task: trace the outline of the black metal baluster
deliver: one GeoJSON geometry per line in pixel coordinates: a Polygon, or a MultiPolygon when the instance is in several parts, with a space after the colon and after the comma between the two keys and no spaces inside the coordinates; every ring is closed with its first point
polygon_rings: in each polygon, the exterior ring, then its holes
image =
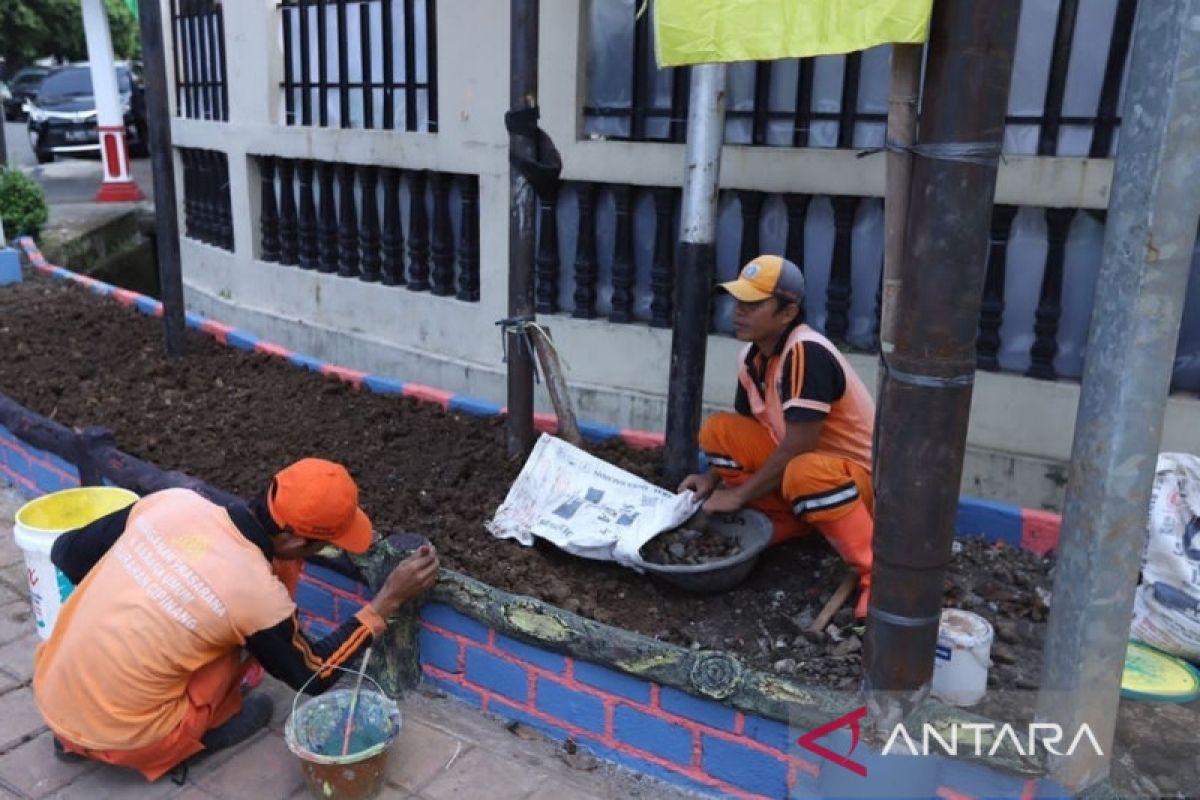
{"type": "Polygon", "coordinates": [[[181,66],[180,32],[180,0],[171,0],[171,38],[175,91],[176,113],[185,117],[190,116],[186,110],[186,102],[183,89],[186,84],[186,76],[181,66]]]}
{"type": "Polygon", "coordinates": [[[380,280],[381,263],[380,238],[377,195],[378,169],[375,165],[366,165],[359,168],[362,193],[362,220],[360,236],[362,273],[360,277],[363,281],[376,282],[380,280]]]}
{"type": "Polygon", "coordinates": [[[399,169],[389,167],[383,169],[383,190],[384,194],[382,242],[382,284],[389,286],[403,285],[405,281],[404,268],[403,237],[400,201],[400,185],[401,173],[399,169]]]}
{"type": "Polygon", "coordinates": [[[195,150],[194,155],[199,188],[197,195],[198,221],[197,228],[200,240],[207,244],[212,244],[214,240],[213,231],[215,226],[213,220],[211,174],[209,167],[208,152],[201,150],[195,150]]]}
{"type": "Polygon", "coordinates": [[[449,203],[449,197],[452,178],[449,174],[435,171],[432,175],[433,214],[432,259],[431,287],[433,295],[446,296],[453,295],[455,291],[454,270],[454,245],[449,203]]]}
{"type": "Polygon", "coordinates": [[[261,246],[260,259],[267,262],[278,262],[280,258],[280,236],[275,187],[275,159],[270,156],[263,156],[258,158],[260,173],[261,207],[260,212],[261,246]]]}
{"type": "Polygon", "coordinates": [[[324,127],[328,125],[328,35],[327,4],[328,0],[316,0],[317,19],[318,87],[318,118],[320,126],[324,127]]]}
{"type": "MultiPolygon", "coordinates": [[[[395,93],[393,18],[393,0],[382,0],[381,5],[383,92],[383,129],[392,130],[395,126],[395,108],[394,91],[395,93]]],[[[386,273],[383,281],[387,283],[386,273]]],[[[385,186],[387,178],[385,173],[385,186]]]]}
{"type": "Polygon", "coordinates": [[[480,250],[479,239],[479,192],[477,175],[464,176],[461,188],[461,206],[460,210],[461,230],[461,239],[458,251],[459,267],[459,285],[457,299],[476,303],[480,298],[479,273],[480,250]]]}
{"type": "Polygon", "coordinates": [[[220,114],[218,119],[225,121],[229,120],[228,81],[225,40],[225,31],[223,11],[223,5],[217,5],[214,12],[217,26],[217,49],[221,78],[219,88],[219,102],[220,114]]]}
{"type": "Polygon", "coordinates": [[[223,247],[230,251],[234,251],[234,238],[231,201],[229,164],[227,154],[221,153],[220,158],[221,192],[220,196],[221,214],[221,226],[223,247]]]}
{"type": "Polygon", "coordinates": [[[283,45],[284,79],[283,83],[285,107],[285,125],[296,125],[295,99],[294,95],[295,79],[295,69],[293,55],[292,30],[292,15],[295,9],[291,3],[286,0],[280,7],[283,45]]]}
{"type": "Polygon", "coordinates": [[[339,259],[338,224],[336,204],[336,169],[334,164],[329,162],[319,162],[318,169],[321,190],[320,217],[318,233],[319,245],[319,259],[317,269],[323,273],[334,273],[338,271],[339,259]]]}
{"type": "Polygon", "coordinates": [[[742,223],[740,254],[740,266],[744,265],[760,254],[760,224],[761,210],[765,196],[762,192],[742,190],[737,192],[742,223]]]}
{"type": "Polygon", "coordinates": [[[363,128],[370,129],[376,127],[374,123],[373,82],[371,56],[370,6],[368,2],[362,2],[359,6],[361,72],[363,119],[363,128]]]}
{"type": "Polygon", "coordinates": [[[612,265],[612,294],[609,321],[619,323],[627,323],[633,320],[633,299],[635,275],[635,267],[633,255],[633,223],[632,218],[633,190],[629,185],[620,184],[613,187],[615,212],[614,247],[612,265]]]}
{"type": "Polygon", "coordinates": [[[770,108],[770,87],[772,76],[772,61],[757,61],[755,65],[751,145],[765,145],[767,140],[767,131],[770,108]]]}
{"type": "Polygon", "coordinates": [[[669,130],[669,141],[681,143],[685,141],[686,125],[688,113],[691,75],[690,67],[686,66],[672,68],[672,87],[669,130]]]}
{"type": "Polygon", "coordinates": [[[572,316],[577,318],[590,319],[596,317],[597,279],[598,270],[597,262],[595,204],[596,186],[591,183],[584,182],[577,185],[578,214],[578,234],[574,267],[575,281],[574,302],[575,306],[572,316]]]}
{"type": "Polygon", "coordinates": [[[197,59],[199,66],[199,78],[197,90],[201,112],[200,119],[211,120],[213,111],[211,104],[212,68],[210,56],[210,35],[207,11],[201,3],[196,6],[195,22],[197,31],[197,59]]]}
{"type": "Polygon", "coordinates": [[[655,235],[651,279],[652,300],[651,305],[651,327],[668,328],[672,326],[675,269],[674,260],[674,251],[676,232],[673,226],[676,190],[669,188],[654,188],[653,193],[655,208],[655,235]]]}
{"type": "Polygon", "coordinates": [[[189,238],[197,238],[195,228],[195,181],[193,175],[191,152],[188,148],[179,148],[179,157],[182,168],[183,200],[185,231],[185,236],[189,238]]]}
{"type": "Polygon", "coordinates": [[[196,119],[203,118],[202,75],[202,66],[200,57],[201,41],[202,42],[199,10],[194,2],[189,10],[189,30],[190,42],[188,50],[188,55],[190,63],[190,91],[192,95],[192,106],[196,119]]]}
{"type": "Polygon", "coordinates": [[[537,248],[535,257],[536,299],[536,312],[549,314],[558,312],[559,274],[560,266],[557,216],[558,186],[556,185],[546,192],[538,195],[537,248]]]}
{"type": "Polygon", "coordinates": [[[1066,240],[1076,209],[1046,208],[1048,249],[1038,305],[1035,314],[1035,341],[1031,348],[1031,364],[1026,374],[1030,377],[1053,380],[1057,377],[1053,362],[1058,350],[1057,337],[1061,312],[1061,301],[1066,240]]]}
{"type": "Polygon", "coordinates": [[[337,0],[336,15],[338,51],[339,118],[339,128],[350,128],[350,90],[348,72],[349,57],[348,46],[346,0],[337,0]]]}
{"type": "Polygon", "coordinates": [[[979,334],[977,340],[977,366],[981,369],[995,371],[999,369],[998,355],[1002,342],[1000,335],[1005,305],[1006,264],[1008,239],[1018,207],[1013,205],[999,204],[994,206],[990,232],[986,280],[981,305],[979,334]]]}
{"type": "Polygon", "coordinates": [[[357,277],[359,273],[358,226],[355,192],[355,166],[351,164],[338,164],[340,191],[339,228],[339,266],[338,275],[345,277],[357,277]]]}
{"type": "Polygon", "coordinates": [[[1119,99],[1138,0],[1118,0],[1118,5],[1115,13],[1110,44],[1089,154],[1095,158],[1105,158],[1111,154],[1113,138],[1120,112],[1119,99]]]}
{"type": "Polygon", "coordinates": [[[405,131],[417,131],[417,88],[415,62],[415,0],[404,0],[404,60],[405,70],[404,81],[405,103],[405,131]]]}
{"type": "Polygon", "coordinates": [[[429,274],[429,243],[428,220],[426,208],[426,176],[424,171],[414,171],[409,173],[409,190],[410,194],[408,242],[409,271],[408,288],[414,291],[426,291],[430,289],[429,274]]]}
{"type": "Polygon", "coordinates": [[[1039,134],[1038,155],[1056,155],[1060,128],[1062,121],[1062,110],[1078,7],[1078,0],[1060,0],[1055,36],[1043,112],[1043,118],[1039,134]]]}
{"type": "Polygon", "coordinates": [[[854,146],[854,138],[857,116],[857,109],[861,72],[861,51],[847,53],[845,57],[839,119],[838,148],[850,148],[854,146]]]}
{"type": "Polygon", "coordinates": [[[812,195],[791,193],[784,195],[787,223],[788,223],[785,250],[786,258],[796,264],[803,272],[806,263],[805,256],[805,228],[807,215],[812,199],[812,195]]]}
{"type": "Polygon", "coordinates": [[[835,239],[826,305],[828,314],[825,326],[825,335],[837,342],[844,342],[849,326],[848,314],[851,296],[852,232],[856,214],[861,198],[856,196],[834,196],[832,200],[835,225],[835,239]]]}
{"type": "Polygon", "coordinates": [[[287,265],[298,265],[297,219],[293,179],[295,162],[291,159],[281,157],[278,161],[280,213],[280,228],[281,250],[280,263],[287,265]]]}
{"type": "Polygon", "coordinates": [[[811,131],[812,97],[815,67],[813,58],[800,58],[798,66],[795,107],[795,118],[792,141],[794,147],[808,147],[811,131]]]}
{"type": "Polygon", "coordinates": [[[425,4],[426,14],[426,89],[428,132],[437,132],[438,128],[437,67],[436,0],[426,0],[425,4]]]}
{"type": "Polygon", "coordinates": [[[299,266],[304,269],[316,270],[319,260],[316,208],[313,193],[314,162],[305,158],[298,163],[299,201],[299,229],[300,241],[299,266]]]}
{"type": "Polygon", "coordinates": [[[630,112],[630,141],[645,141],[646,100],[648,56],[650,49],[650,30],[648,14],[637,15],[635,5],[630,112]]]}

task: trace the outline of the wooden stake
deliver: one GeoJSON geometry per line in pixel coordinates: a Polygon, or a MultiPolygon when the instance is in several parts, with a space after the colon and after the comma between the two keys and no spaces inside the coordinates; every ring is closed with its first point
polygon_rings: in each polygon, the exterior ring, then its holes
{"type": "Polygon", "coordinates": [[[558,436],[573,445],[582,446],[582,438],[571,402],[568,389],[557,353],[550,340],[548,331],[540,326],[530,326],[529,336],[533,343],[544,375],[554,409],[558,419],[558,436]]]}
{"type": "Polygon", "coordinates": [[[846,602],[858,582],[858,576],[852,571],[848,571],[836,589],[808,630],[812,632],[821,632],[834,616],[846,602]]]}

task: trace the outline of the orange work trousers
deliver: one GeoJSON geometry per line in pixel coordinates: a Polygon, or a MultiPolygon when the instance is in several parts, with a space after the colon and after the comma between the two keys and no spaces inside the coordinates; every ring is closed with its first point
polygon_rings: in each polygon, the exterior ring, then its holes
{"type": "MultiPolygon", "coordinates": [[[[873,515],[873,490],[870,472],[859,464],[839,456],[818,452],[807,452],[792,459],[786,469],[780,490],[756,499],[747,505],[763,512],[771,519],[774,530],[772,544],[809,533],[812,527],[848,516],[860,502],[873,515]]],[[[727,486],[735,487],[746,481],[763,466],[777,446],[767,428],[754,418],[731,412],[722,412],[710,416],[701,427],[699,441],[713,470],[727,486]]]]}
{"type": "Polygon", "coordinates": [[[193,675],[187,687],[187,696],[190,706],[177,727],[160,741],[136,749],[126,750],[94,750],[79,746],[59,737],[61,743],[66,751],[109,764],[128,767],[138,770],[151,782],[170,772],[185,759],[205,749],[199,740],[206,732],[227,722],[241,709],[242,699],[240,684],[245,667],[242,662],[240,650],[235,650],[211,662],[193,675]]]}

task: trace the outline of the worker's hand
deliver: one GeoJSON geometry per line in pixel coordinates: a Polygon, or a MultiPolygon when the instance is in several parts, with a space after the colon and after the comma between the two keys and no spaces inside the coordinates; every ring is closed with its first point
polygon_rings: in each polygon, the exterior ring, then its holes
{"type": "Polygon", "coordinates": [[[737,489],[718,489],[713,492],[702,507],[703,511],[710,513],[729,513],[738,511],[746,504],[737,489]]]}
{"type": "Polygon", "coordinates": [[[694,492],[698,500],[703,500],[713,493],[720,482],[720,478],[712,472],[689,475],[682,481],[677,490],[679,492],[690,490],[694,492]]]}
{"type": "Polygon", "coordinates": [[[436,553],[431,545],[424,545],[414,553],[395,567],[371,602],[371,607],[384,618],[395,612],[404,603],[422,594],[433,586],[436,581],[440,564],[436,553]]]}

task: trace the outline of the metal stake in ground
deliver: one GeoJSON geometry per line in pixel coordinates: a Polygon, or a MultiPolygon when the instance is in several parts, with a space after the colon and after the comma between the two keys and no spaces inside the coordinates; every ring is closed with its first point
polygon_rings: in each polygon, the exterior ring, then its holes
{"type": "Polygon", "coordinates": [[[161,299],[163,304],[164,342],[167,356],[182,356],[185,351],[185,313],[182,284],[174,168],[161,11],[159,0],[139,0],[139,19],[146,86],[145,94],[148,140],[153,169],[156,226],[155,237],[161,299]]]}
{"type": "MultiPolygon", "coordinates": [[[[1046,640],[1038,716],[1061,725],[1069,738],[1088,725],[1104,755],[1089,747],[1076,748],[1072,755],[1047,757],[1053,775],[1068,789],[1079,790],[1103,778],[1108,772],[1132,607],[1163,420],[1200,209],[1200,77],[1200,0],[1158,0],[1139,7],[1122,118],[1122,125],[1076,426],[1052,604],[1046,640]]],[[[1192,757],[1192,749],[1180,742],[1179,756],[1192,757]]]]}
{"type": "MultiPolygon", "coordinates": [[[[534,319],[535,307],[533,273],[536,200],[534,189],[527,177],[514,167],[510,167],[509,275],[508,314],[510,318],[534,319]]],[[[539,0],[512,0],[510,20],[510,113],[528,112],[537,108],[537,81],[539,0]]],[[[525,456],[533,445],[533,360],[529,348],[521,346],[523,331],[511,326],[507,334],[507,449],[510,457],[525,456]]],[[[537,138],[510,132],[509,142],[510,162],[517,160],[531,162],[537,160],[537,138]]]]}
{"type": "Polygon", "coordinates": [[[895,349],[884,355],[879,407],[873,578],[865,653],[866,686],[874,723],[885,730],[927,693],[932,674],[946,566],[950,559],[975,365],[975,344],[985,267],[985,255],[1020,4],[962,0],[942,0],[934,5],[920,132],[913,149],[912,184],[897,317],[906,321],[895,330],[895,349]]]}
{"type": "Polygon", "coordinates": [[[726,73],[725,64],[705,64],[693,67],[688,121],[683,190],[681,244],[676,289],[669,381],[664,472],[668,485],[674,486],[696,469],[698,441],[715,259],[715,234],[721,150],[724,129],[726,73]]]}

